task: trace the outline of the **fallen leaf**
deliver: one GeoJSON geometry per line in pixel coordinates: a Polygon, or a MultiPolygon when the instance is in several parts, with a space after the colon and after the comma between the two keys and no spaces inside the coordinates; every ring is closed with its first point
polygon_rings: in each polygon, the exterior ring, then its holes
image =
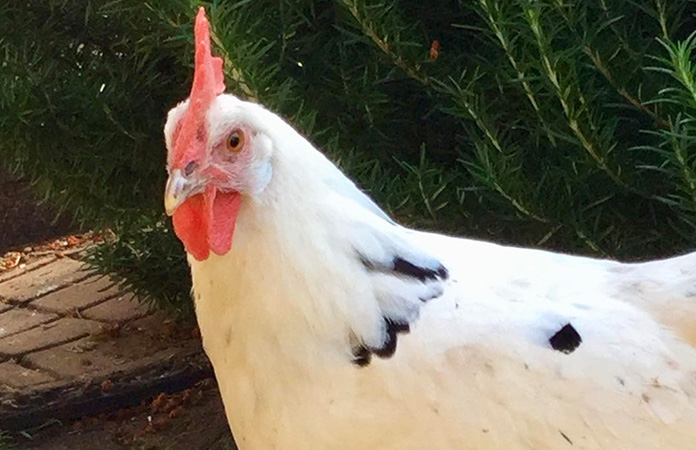
{"type": "Polygon", "coordinates": [[[112,389],[113,385],[111,381],[109,379],[102,381],[101,388],[102,392],[108,392],[112,389]]]}
{"type": "Polygon", "coordinates": [[[437,40],[433,40],[431,44],[430,49],[429,56],[431,61],[435,61],[439,58],[440,50],[440,42],[437,40]]]}

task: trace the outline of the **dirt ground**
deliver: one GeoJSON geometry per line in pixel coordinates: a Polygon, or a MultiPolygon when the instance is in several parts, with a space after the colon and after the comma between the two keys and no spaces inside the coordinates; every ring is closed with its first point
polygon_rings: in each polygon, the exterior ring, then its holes
{"type": "Polygon", "coordinates": [[[30,191],[29,183],[25,180],[16,180],[0,170],[0,254],[23,246],[29,243],[43,241],[67,234],[76,228],[69,219],[63,218],[54,222],[55,212],[48,204],[40,205],[36,194],[30,191]]]}
{"type": "Polygon", "coordinates": [[[171,395],[161,394],[154,398],[145,400],[140,406],[85,418],[69,423],[50,421],[38,427],[12,434],[4,448],[0,443],[0,450],[74,450],[78,449],[121,450],[237,450],[228,427],[215,381],[208,378],[190,389],[171,395]]]}

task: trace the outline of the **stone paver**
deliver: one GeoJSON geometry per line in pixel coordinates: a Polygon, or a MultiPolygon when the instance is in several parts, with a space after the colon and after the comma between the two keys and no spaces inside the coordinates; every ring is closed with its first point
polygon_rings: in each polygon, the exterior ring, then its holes
{"type": "Polygon", "coordinates": [[[49,263],[56,260],[56,256],[52,255],[49,255],[40,257],[28,264],[24,265],[22,264],[18,267],[14,269],[1,274],[0,275],[0,284],[10,279],[15,278],[26,273],[36,269],[49,263]]]}
{"type": "Polygon", "coordinates": [[[200,339],[193,322],[176,322],[161,312],[150,313],[132,294],[121,293],[109,278],[96,275],[86,270],[84,264],[70,257],[49,256],[0,275],[0,429],[24,429],[44,423],[49,419],[69,420],[85,414],[96,414],[108,408],[123,407],[138,403],[142,397],[153,396],[170,389],[181,389],[212,375],[212,370],[202,350],[200,339]]]}
{"type": "Polygon", "coordinates": [[[6,385],[16,389],[23,388],[55,381],[55,379],[47,373],[37,370],[26,368],[13,362],[7,361],[9,362],[0,363],[0,386],[6,385]]]}
{"type": "Polygon", "coordinates": [[[89,308],[82,312],[82,316],[88,319],[113,322],[124,322],[133,320],[145,316],[148,312],[147,308],[141,305],[136,297],[130,294],[117,297],[89,308]]]}
{"type": "Polygon", "coordinates": [[[43,296],[31,302],[31,306],[42,309],[54,312],[64,313],[64,314],[82,310],[99,303],[110,297],[118,295],[118,287],[114,286],[114,282],[107,277],[98,275],[89,278],[78,283],[73,284],[43,296]]]}
{"type": "Polygon", "coordinates": [[[83,319],[69,318],[63,318],[54,322],[31,329],[22,333],[16,334],[0,340],[0,354],[15,356],[57,345],[74,340],[92,333],[97,333],[102,325],[98,322],[83,319]]]}
{"type": "Polygon", "coordinates": [[[24,308],[16,308],[0,313],[0,340],[16,333],[18,333],[44,323],[57,319],[59,317],[54,314],[44,313],[37,311],[24,308]]]}
{"type": "Polygon", "coordinates": [[[85,277],[88,273],[84,271],[84,264],[70,258],[61,258],[56,261],[0,284],[0,298],[7,303],[25,303],[42,295],[52,292],[77,280],[85,277]]]}
{"type": "Polygon", "coordinates": [[[84,378],[93,372],[116,371],[122,364],[124,360],[111,357],[96,349],[99,343],[88,337],[83,339],[26,355],[22,362],[37,368],[50,371],[62,378],[73,378],[77,379],[84,378]]]}

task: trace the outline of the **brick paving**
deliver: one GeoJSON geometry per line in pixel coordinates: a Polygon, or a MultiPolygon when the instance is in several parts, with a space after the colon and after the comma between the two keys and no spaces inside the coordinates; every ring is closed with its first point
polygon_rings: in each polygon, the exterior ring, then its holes
{"type": "MultiPolygon", "coordinates": [[[[95,334],[99,332],[100,326],[99,322],[74,318],[61,318],[61,319],[38,326],[20,333],[15,334],[6,338],[0,339],[0,355],[9,358],[19,358],[29,353],[47,348],[52,347],[84,337],[90,334],[95,334]]],[[[8,313],[4,313],[0,318],[1,319],[8,313]]],[[[0,383],[4,382],[0,378],[0,383]]]]}
{"type": "Polygon", "coordinates": [[[21,305],[30,302],[38,297],[55,291],[78,281],[89,275],[82,263],[71,258],[64,257],[45,265],[37,267],[0,284],[0,298],[4,304],[21,305]]]}
{"type": "Polygon", "coordinates": [[[44,371],[35,370],[24,367],[11,361],[0,363],[0,379],[2,379],[6,386],[17,389],[55,381],[55,378],[44,371]]]}
{"type": "Polygon", "coordinates": [[[99,401],[103,411],[104,396],[118,390],[109,392],[111,380],[119,380],[126,391],[146,392],[147,376],[152,377],[155,384],[168,373],[190,373],[189,368],[182,369],[171,361],[179,359],[187,361],[202,355],[199,338],[192,324],[182,326],[162,313],[149,311],[131,294],[127,294],[109,278],[92,273],[76,258],[49,255],[0,275],[0,424],[9,417],[18,424],[25,423],[35,409],[50,418],[51,411],[40,411],[45,400],[48,408],[71,410],[61,403],[61,398],[83,404],[87,391],[99,401]],[[159,360],[165,369],[158,371],[156,366],[159,360]],[[103,387],[103,393],[98,389],[94,395],[94,385],[103,387]],[[137,388],[127,387],[131,380],[137,388]]]}
{"type": "Polygon", "coordinates": [[[0,322],[0,338],[7,337],[31,329],[38,325],[59,319],[57,315],[24,308],[14,308],[8,305],[8,308],[1,311],[0,322]]]}
{"type": "Polygon", "coordinates": [[[10,279],[15,278],[23,274],[36,269],[49,263],[57,259],[55,255],[45,255],[40,257],[28,264],[23,265],[7,272],[0,274],[0,283],[4,283],[6,281],[10,279]]]}
{"type": "Polygon", "coordinates": [[[32,302],[32,306],[38,309],[65,314],[75,311],[81,311],[85,309],[98,304],[108,299],[119,295],[119,290],[112,280],[104,276],[96,275],[85,279],[78,283],[72,284],[67,286],[63,289],[55,291],[36,299],[32,302]]]}

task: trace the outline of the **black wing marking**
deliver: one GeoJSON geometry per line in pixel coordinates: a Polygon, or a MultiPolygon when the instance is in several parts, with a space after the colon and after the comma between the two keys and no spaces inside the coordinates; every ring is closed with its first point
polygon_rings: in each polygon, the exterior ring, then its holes
{"type": "Polygon", "coordinates": [[[410,324],[397,323],[384,318],[386,327],[386,338],[382,346],[378,347],[370,347],[363,344],[359,344],[353,347],[352,353],[354,358],[352,363],[361,367],[369,365],[373,354],[381,358],[390,358],[395,354],[398,334],[406,334],[410,332],[410,324]]]}
{"type": "Polygon", "coordinates": [[[364,367],[370,364],[372,356],[372,354],[369,349],[361,345],[353,346],[352,352],[353,358],[352,363],[359,367],[364,367]]]}
{"type": "Polygon", "coordinates": [[[448,271],[440,262],[437,267],[432,268],[420,266],[397,255],[392,259],[391,264],[387,265],[382,264],[371,261],[361,254],[360,259],[363,265],[368,271],[384,273],[389,273],[399,276],[415,278],[422,282],[439,279],[445,280],[450,276],[448,271]]]}
{"type": "MultiPolygon", "coordinates": [[[[358,337],[352,347],[353,363],[360,367],[369,365],[373,355],[382,358],[390,358],[396,353],[398,334],[408,334],[412,325],[408,322],[416,319],[418,315],[417,310],[421,307],[414,304],[421,304],[438,297],[442,294],[442,290],[438,285],[438,289],[432,290],[425,295],[420,291],[413,289],[413,295],[404,297],[402,292],[393,295],[399,295],[404,306],[403,313],[383,311],[384,329],[384,336],[383,343],[377,347],[363,343],[358,337]]],[[[370,273],[393,276],[405,283],[414,283],[420,286],[438,284],[449,277],[449,272],[438,260],[423,258],[424,264],[419,264],[396,254],[388,264],[373,261],[361,254],[358,254],[360,261],[365,269],[370,273]]],[[[381,292],[381,296],[392,295],[391,292],[381,292]]]]}
{"type": "Polygon", "coordinates": [[[581,336],[571,324],[567,323],[548,340],[553,349],[569,355],[578,348],[582,342],[581,336]]]}
{"type": "Polygon", "coordinates": [[[406,260],[396,256],[393,261],[393,271],[398,274],[414,277],[423,282],[429,280],[433,280],[439,278],[445,280],[448,278],[449,274],[447,269],[441,264],[436,268],[432,269],[418,266],[406,260]]]}
{"type": "Polygon", "coordinates": [[[397,344],[397,334],[402,333],[406,334],[410,332],[410,325],[406,324],[396,323],[388,319],[385,319],[387,337],[383,345],[378,348],[368,348],[372,353],[382,358],[389,358],[393,356],[396,350],[397,344]]]}

